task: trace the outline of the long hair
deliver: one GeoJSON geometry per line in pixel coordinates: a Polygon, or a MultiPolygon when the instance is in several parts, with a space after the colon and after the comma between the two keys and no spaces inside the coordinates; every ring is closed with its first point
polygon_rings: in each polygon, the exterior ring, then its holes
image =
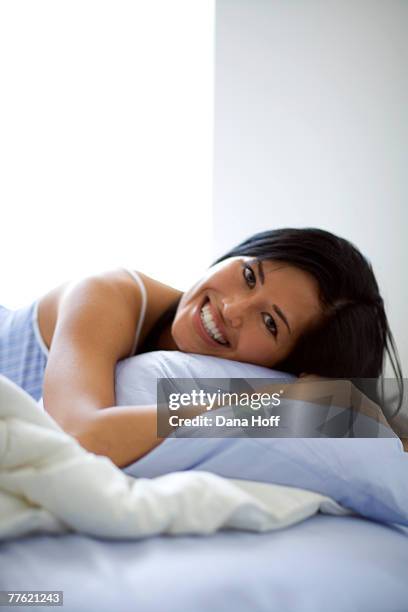
{"type": "Polygon", "coordinates": [[[398,403],[395,415],[401,407],[403,398],[403,378],[396,346],[388,322],[382,297],[371,265],[355,246],[348,241],[324,230],[313,228],[287,228],[260,232],[248,238],[217,259],[212,266],[230,257],[251,256],[259,260],[282,261],[308,272],[315,278],[319,286],[323,315],[319,324],[303,333],[289,356],[283,361],[275,365],[280,369],[298,375],[305,372],[330,378],[377,379],[383,381],[382,376],[386,354],[388,354],[398,385],[398,403]]]}

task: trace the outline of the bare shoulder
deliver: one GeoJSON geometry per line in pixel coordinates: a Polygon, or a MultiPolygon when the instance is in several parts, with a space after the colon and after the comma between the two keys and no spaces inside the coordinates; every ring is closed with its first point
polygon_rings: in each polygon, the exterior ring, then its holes
{"type": "MultiPolygon", "coordinates": [[[[183,293],[182,291],[169,285],[163,283],[137,270],[133,270],[137,272],[145,287],[147,296],[147,307],[144,325],[143,325],[140,337],[140,345],[142,345],[145,339],[160,317],[174,301],[178,299],[183,293]]],[[[133,283],[133,287],[136,286],[136,281],[130,274],[125,271],[130,280],[130,283],[133,283]]],[[[129,279],[125,282],[129,283],[129,279]]]]}
{"type": "Polygon", "coordinates": [[[146,310],[144,319],[140,334],[139,345],[143,345],[144,341],[147,337],[164,311],[177,299],[181,296],[183,292],[158,280],[153,278],[139,270],[131,268],[120,268],[113,270],[104,272],[97,276],[112,284],[122,295],[126,302],[135,322],[140,318],[142,297],[140,286],[134,276],[136,274],[142,282],[146,291],[146,310]]]}
{"type": "Polygon", "coordinates": [[[137,272],[145,287],[147,299],[147,308],[145,318],[140,337],[141,343],[147,335],[161,314],[182,292],[151,277],[136,269],[115,268],[110,270],[97,272],[88,276],[66,282],[47,293],[38,302],[38,323],[40,332],[46,345],[50,347],[63,298],[69,293],[71,289],[81,284],[88,284],[101,282],[120,294],[136,323],[140,314],[142,300],[140,287],[131,272],[137,272]]]}
{"type": "Polygon", "coordinates": [[[133,275],[138,275],[146,289],[146,293],[150,299],[149,301],[153,303],[169,296],[172,296],[183,293],[172,286],[163,283],[156,279],[149,276],[145,273],[134,268],[122,268],[103,273],[104,277],[113,281],[123,288],[124,291],[131,291],[129,292],[139,291],[139,285],[133,275]]]}

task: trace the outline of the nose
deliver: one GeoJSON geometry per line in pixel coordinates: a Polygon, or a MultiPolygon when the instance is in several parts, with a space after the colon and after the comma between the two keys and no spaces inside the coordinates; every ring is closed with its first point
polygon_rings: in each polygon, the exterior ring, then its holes
{"type": "Polygon", "coordinates": [[[222,300],[222,311],[224,319],[234,328],[240,327],[247,312],[249,304],[249,300],[242,298],[235,297],[237,298],[230,299],[226,298],[222,300]]]}

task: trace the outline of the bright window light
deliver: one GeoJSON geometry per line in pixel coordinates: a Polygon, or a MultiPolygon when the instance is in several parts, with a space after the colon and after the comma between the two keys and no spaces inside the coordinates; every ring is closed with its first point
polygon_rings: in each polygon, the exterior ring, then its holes
{"type": "Polygon", "coordinates": [[[211,263],[211,228],[214,38],[214,2],[189,0],[113,1],[19,1],[0,4],[0,146],[2,231],[0,245],[2,293],[0,303],[9,307],[19,307],[69,279],[126,265],[185,291],[211,263]]]}

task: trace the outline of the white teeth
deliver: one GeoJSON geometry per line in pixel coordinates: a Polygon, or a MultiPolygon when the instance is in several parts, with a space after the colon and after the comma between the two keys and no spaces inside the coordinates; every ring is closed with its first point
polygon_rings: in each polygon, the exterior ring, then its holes
{"type": "Polygon", "coordinates": [[[223,344],[227,344],[227,342],[218,329],[212,317],[211,310],[207,303],[201,308],[201,318],[205,327],[211,336],[219,342],[223,344]]]}

